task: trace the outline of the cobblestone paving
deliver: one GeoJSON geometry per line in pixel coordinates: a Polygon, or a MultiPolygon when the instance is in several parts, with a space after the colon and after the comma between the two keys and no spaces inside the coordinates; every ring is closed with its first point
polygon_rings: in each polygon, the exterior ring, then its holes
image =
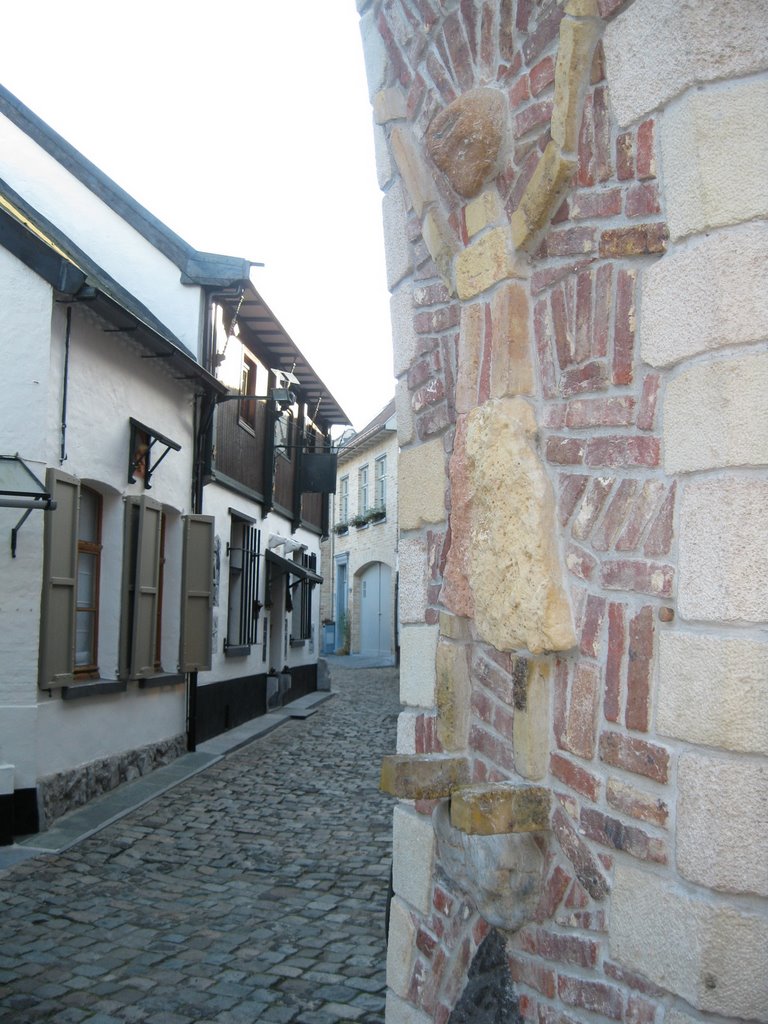
{"type": "Polygon", "coordinates": [[[28,860],[0,875],[0,1020],[1,1024],[150,1022],[154,1024],[207,1024],[384,1022],[384,918],[390,858],[392,802],[377,791],[381,755],[394,750],[398,701],[395,669],[333,670],[333,688],[339,694],[306,720],[291,720],[61,855],[28,860]]]}

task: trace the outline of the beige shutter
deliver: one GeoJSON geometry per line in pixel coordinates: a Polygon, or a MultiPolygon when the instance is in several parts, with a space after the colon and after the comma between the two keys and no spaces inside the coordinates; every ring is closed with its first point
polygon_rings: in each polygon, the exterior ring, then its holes
{"type": "Polygon", "coordinates": [[[44,688],[65,685],[73,680],[74,664],[74,645],[76,610],[77,534],[79,503],[79,483],[74,478],[54,469],[48,469],[46,476],[46,487],[57,504],[55,510],[44,513],[44,549],[39,668],[39,685],[44,688]]]}
{"type": "Polygon", "coordinates": [[[143,496],[129,498],[126,503],[126,523],[124,554],[123,610],[121,634],[121,677],[142,678],[155,674],[155,655],[161,542],[162,508],[157,502],[143,496]]]}
{"type": "Polygon", "coordinates": [[[212,655],[212,625],[214,549],[214,517],[198,515],[190,515],[183,518],[184,549],[183,554],[181,612],[180,670],[184,672],[210,670],[212,655]]]}

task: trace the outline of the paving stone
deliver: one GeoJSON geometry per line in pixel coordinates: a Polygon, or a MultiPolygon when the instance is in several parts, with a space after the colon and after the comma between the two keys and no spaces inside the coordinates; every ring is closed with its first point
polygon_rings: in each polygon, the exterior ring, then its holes
{"type": "Polygon", "coordinates": [[[384,915],[389,877],[392,800],[378,791],[380,759],[395,747],[399,707],[397,669],[333,669],[334,698],[305,720],[288,719],[280,728],[237,750],[67,851],[23,860],[0,873],[0,1024],[146,1024],[339,1024],[344,1021],[383,1024],[385,983],[384,915]]]}

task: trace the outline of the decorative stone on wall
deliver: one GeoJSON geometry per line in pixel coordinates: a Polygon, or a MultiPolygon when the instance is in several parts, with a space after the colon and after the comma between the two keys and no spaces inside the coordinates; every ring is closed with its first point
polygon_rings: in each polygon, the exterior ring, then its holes
{"type": "Polygon", "coordinates": [[[409,895],[405,871],[396,885],[398,955],[391,954],[387,1024],[472,1021],[472,1002],[481,1001],[482,945],[492,926],[508,967],[509,1018],[556,1024],[590,1019],[645,1024],[698,1024],[700,1011],[767,1022],[768,994],[756,967],[767,933],[764,815],[767,734],[760,724],[768,683],[765,395],[768,294],[768,151],[759,118],[768,85],[767,0],[358,0],[377,136],[379,179],[383,189],[402,460],[401,582],[403,719],[387,785],[434,834],[428,883],[409,895]],[[518,812],[532,792],[546,794],[523,834],[518,812]]]}

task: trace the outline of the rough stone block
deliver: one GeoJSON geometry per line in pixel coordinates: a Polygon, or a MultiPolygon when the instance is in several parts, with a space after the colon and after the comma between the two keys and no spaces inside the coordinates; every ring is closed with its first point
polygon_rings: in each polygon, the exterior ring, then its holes
{"type": "Polygon", "coordinates": [[[612,105],[620,126],[629,125],[694,84],[748,75],[768,66],[768,34],[755,31],[755,26],[765,21],[765,0],[723,0],[717,3],[709,2],[682,4],[677,0],[636,0],[608,24],[604,35],[605,61],[612,105]]]}
{"type": "Polygon", "coordinates": [[[768,518],[765,513],[768,503],[768,480],[729,477],[690,483],[683,490],[680,515],[678,610],[681,617],[688,620],[761,623],[768,621],[768,518]]]}
{"type": "Polygon", "coordinates": [[[678,768],[677,837],[677,862],[680,873],[693,882],[723,891],[768,896],[768,798],[768,765],[689,753],[681,755],[678,768]]]}
{"type": "Polygon", "coordinates": [[[432,175],[409,129],[399,126],[392,129],[390,140],[393,155],[416,214],[421,218],[426,206],[438,199],[432,175]]]}
{"type": "Polygon", "coordinates": [[[515,707],[513,722],[513,746],[516,772],[524,778],[531,780],[540,780],[545,776],[548,766],[550,750],[550,687],[551,663],[538,661],[529,663],[523,700],[515,707]]]}
{"type": "Polygon", "coordinates": [[[448,289],[453,295],[454,287],[454,280],[453,267],[454,256],[460,251],[459,241],[443,214],[435,207],[430,207],[426,212],[422,224],[422,237],[436,267],[448,289]]]}
{"type": "MultiPolygon", "coordinates": [[[[512,243],[515,248],[523,248],[533,241],[548,223],[560,204],[567,190],[577,166],[577,161],[563,155],[555,142],[551,141],[547,146],[510,220],[512,243]]],[[[509,273],[504,276],[521,276],[509,273]]]]}
{"type": "Polygon", "coordinates": [[[666,112],[660,122],[660,143],[663,166],[667,216],[671,238],[676,239],[722,226],[768,216],[768,138],[765,131],[765,111],[768,107],[768,80],[757,79],[700,90],[692,90],[666,112]]]}
{"type": "Polygon", "coordinates": [[[387,281],[390,291],[412,271],[412,257],[405,227],[406,223],[406,207],[402,187],[397,183],[391,187],[384,196],[382,206],[387,281]]]}
{"type": "MultiPolygon", "coordinates": [[[[709,364],[700,364],[683,373],[667,385],[663,409],[665,468],[668,473],[687,472],[729,466],[764,466],[768,464],[768,403],[764,400],[768,391],[768,352],[744,358],[725,359],[709,364]]],[[[768,248],[765,255],[768,267],[768,248]]]]}
{"type": "Polygon", "coordinates": [[[416,800],[429,800],[447,798],[456,787],[466,784],[469,778],[469,765],[466,757],[432,754],[388,755],[383,758],[380,785],[382,791],[401,799],[416,800]]]}
{"type": "Polygon", "coordinates": [[[458,194],[467,198],[475,196],[487,181],[494,176],[506,131],[506,104],[501,94],[495,89],[483,88],[464,93],[434,117],[427,132],[427,149],[436,166],[442,171],[458,194]]]}
{"type": "Polygon", "coordinates": [[[400,570],[399,599],[399,616],[401,624],[423,623],[427,604],[428,584],[427,555],[427,542],[423,536],[401,537],[398,547],[400,570]]]}
{"type": "Polygon", "coordinates": [[[471,638],[471,634],[469,626],[469,620],[463,617],[454,615],[441,610],[439,620],[439,629],[441,637],[460,642],[468,642],[471,638]]]}
{"type": "Polygon", "coordinates": [[[602,31],[602,22],[591,18],[584,20],[566,16],[560,24],[560,33],[555,72],[555,94],[551,125],[551,138],[563,152],[574,153],[578,152],[580,131],[586,90],[589,84],[594,51],[602,31]]]}
{"type": "Polygon", "coordinates": [[[388,123],[389,121],[403,119],[407,116],[406,98],[400,88],[392,87],[380,91],[374,96],[372,104],[374,114],[375,124],[382,125],[388,123]]]}
{"type": "Polygon", "coordinates": [[[768,973],[765,968],[768,951],[768,918],[686,895],[660,875],[635,869],[618,862],[615,869],[609,939],[611,956],[624,966],[647,976],[652,982],[680,996],[696,1008],[734,1018],[768,1021],[768,973]]]}
{"type": "Polygon", "coordinates": [[[768,643],[748,638],[733,638],[695,633],[661,632],[656,728],[660,734],[693,743],[743,752],[768,754],[768,643]]]}
{"type": "Polygon", "coordinates": [[[714,232],[709,236],[671,253],[644,271],[639,311],[640,346],[643,359],[654,366],[668,366],[694,355],[727,346],[757,342],[768,336],[768,224],[757,223],[714,232]]]}
{"type": "Polygon", "coordinates": [[[505,283],[494,292],[491,299],[491,357],[490,398],[499,398],[517,395],[530,395],[534,394],[533,340],[531,335],[529,306],[526,288],[516,283],[505,283]]]}
{"type": "MultiPolygon", "coordinates": [[[[435,662],[438,633],[437,626],[409,625],[401,628],[401,636],[400,696],[404,704],[420,707],[433,707],[435,702],[435,662]]],[[[401,555],[401,572],[403,572],[402,553],[401,555]]]]}
{"type": "Polygon", "coordinates": [[[387,985],[393,992],[402,997],[407,996],[410,983],[415,952],[416,927],[407,905],[396,896],[391,900],[387,952],[387,985]]]}
{"type": "Polygon", "coordinates": [[[431,819],[415,812],[410,808],[401,805],[395,807],[393,819],[393,886],[395,894],[413,907],[425,914],[429,913],[432,903],[432,877],[435,849],[435,835],[431,819]]]}
{"type": "Polygon", "coordinates": [[[373,125],[374,152],[377,180],[380,190],[386,191],[394,176],[395,170],[384,130],[379,125],[373,125]]]}
{"type": "Polygon", "coordinates": [[[436,704],[438,712],[437,735],[444,750],[451,751],[464,749],[467,745],[469,736],[471,684],[470,680],[467,647],[440,639],[437,646],[436,663],[436,704]]]}
{"type": "Polygon", "coordinates": [[[462,300],[472,299],[501,281],[511,278],[524,279],[526,271],[524,263],[516,252],[510,229],[506,227],[499,227],[488,232],[458,254],[455,261],[456,290],[462,300]]]}
{"type": "Polygon", "coordinates": [[[372,99],[381,90],[386,78],[388,59],[384,41],[379,31],[376,17],[374,12],[372,8],[360,19],[360,29],[365,56],[365,68],[367,79],[369,98],[372,99]]]}
{"type": "Polygon", "coordinates": [[[465,208],[465,222],[468,237],[472,238],[488,227],[499,226],[504,222],[504,211],[498,191],[495,187],[491,187],[469,202],[465,208]]]}
{"type": "Polygon", "coordinates": [[[442,598],[448,609],[464,615],[473,609],[478,635],[500,650],[528,650],[532,653],[568,649],[576,642],[571,611],[564,585],[555,528],[555,509],[553,489],[534,445],[537,426],[532,408],[520,397],[487,402],[466,416],[466,433],[457,431],[450,471],[452,486],[451,528],[454,541],[447,557],[442,598]]]}
{"type": "Polygon", "coordinates": [[[551,791],[545,787],[525,786],[509,782],[492,784],[482,784],[464,787],[455,791],[451,798],[451,825],[469,834],[489,835],[548,830],[551,804],[551,791]]]}
{"type": "Polygon", "coordinates": [[[479,390],[480,374],[485,343],[486,325],[486,303],[477,302],[463,305],[461,314],[455,393],[455,406],[458,414],[466,413],[477,406],[479,399],[479,390]]]}
{"type": "Polygon", "coordinates": [[[445,507],[446,475],[446,462],[442,439],[439,438],[423,444],[403,449],[398,460],[398,509],[400,529],[404,531],[445,522],[448,516],[445,507]]]}

